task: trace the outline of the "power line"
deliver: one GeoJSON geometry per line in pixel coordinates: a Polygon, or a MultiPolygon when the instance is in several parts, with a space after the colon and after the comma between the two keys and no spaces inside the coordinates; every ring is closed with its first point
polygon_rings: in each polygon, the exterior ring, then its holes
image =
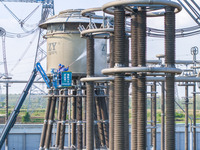
{"type": "MultiPolygon", "coordinates": [[[[24,57],[30,48],[33,43],[33,42],[37,36],[37,32],[35,34],[29,43],[29,44],[20,57],[16,63],[10,71],[11,74],[16,67],[17,67],[24,57]]],[[[38,27],[37,31],[40,29],[38,27]]]]}

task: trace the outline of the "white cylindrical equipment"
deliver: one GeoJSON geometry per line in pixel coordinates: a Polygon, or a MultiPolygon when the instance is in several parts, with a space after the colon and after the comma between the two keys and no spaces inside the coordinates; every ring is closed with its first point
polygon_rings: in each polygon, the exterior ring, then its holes
{"type": "MultiPolygon", "coordinates": [[[[68,10],[60,12],[59,14],[50,18],[45,22],[40,25],[40,28],[47,29],[47,33],[45,36],[47,39],[47,74],[50,74],[52,67],[57,69],[59,64],[65,65],[66,67],[70,65],[69,70],[73,72],[73,76],[78,76],[86,74],[86,69],[87,71],[86,64],[86,39],[80,37],[80,34],[78,29],[79,25],[86,29],[90,21],[90,19],[81,16],[81,8],[76,10],[68,10]]],[[[106,40],[102,39],[95,39],[95,74],[100,76],[102,68],[106,68],[107,52],[106,40]]],[[[97,19],[92,20],[93,27],[101,25],[102,21],[97,19]]]]}

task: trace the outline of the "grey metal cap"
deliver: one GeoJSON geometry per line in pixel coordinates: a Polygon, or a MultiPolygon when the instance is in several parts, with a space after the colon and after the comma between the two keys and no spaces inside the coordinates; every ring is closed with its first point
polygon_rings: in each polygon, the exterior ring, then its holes
{"type": "MultiPolygon", "coordinates": [[[[47,25],[50,24],[67,23],[88,23],[90,22],[90,18],[83,17],[81,14],[81,11],[84,9],[69,9],[67,10],[62,11],[57,15],[53,16],[47,19],[46,21],[39,25],[40,28],[47,29],[47,25]]],[[[102,22],[102,20],[100,19],[92,19],[92,22],[99,24],[103,23],[102,22]]]]}

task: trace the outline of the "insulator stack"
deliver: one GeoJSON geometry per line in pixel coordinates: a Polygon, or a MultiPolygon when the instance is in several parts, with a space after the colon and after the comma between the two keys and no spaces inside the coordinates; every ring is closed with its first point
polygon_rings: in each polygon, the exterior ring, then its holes
{"type": "MultiPolygon", "coordinates": [[[[137,97],[138,86],[137,81],[137,73],[134,73],[132,79],[132,118],[131,125],[132,123],[131,138],[131,149],[133,150],[137,150],[137,102],[138,104],[137,97]]],[[[137,57],[138,52],[137,41],[137,37],[138,29],[137,31],[138,25],[137,18],[137,14],[131,16],[132,20],[131,18],[131,61],[132,67],[137,67],[138,65],[138,60],[137,62],[138,55],[137,57]]]]}
{"type": "MultiPolygon", "coordinates": [[[[170,150],[175,149],[175,106],[174,102],[175,98],[174,91],[174,75],[173,73],[170,73],[166,74],[166,123],[165,134],[165,148],[166,150],[170,150]]],[[[166,7],[165,20],[165,66],[170,67],[175,67],[175,17],[174,8],[172,7],[166,7]]]]}
{"type": "MultiPolygon", "coordinates": [[[[87,82],[87,86],[86,84],[87,90],[87,96],[86,109],[87,107],[86,114],[86,148],[89,150],[93,150],[94,148],[94,129],[93,131],[94,125],[94,115],[93,117],[94,111],[94,83],[92,82],[87,82]]],[[[87,76],[94,76],[94,40],[93,36],[89,36],[87,39],[87,76]]]]}
{"type": "MultiPolygon", "coordinates": [[[[124,119],[124,113],[125,115],[124,106],[124,90],[121,89],[121,88],[124,84],[125,86],[124,75],[123,73],[119,73],[114,75],[115,79],[114,80],[114,98],[115,96],[114,105],[114,149],[117,150],[125,149],[125,137],[124,130],[125,132],[124,119]]],[[[115,24],[114,29],[114,33],[115,37],[114,42],[115,54],[114,52],[115,62],[115,67],[120,67],[124,66],[125,56],[123,48],[125,48],[125,12],[123,8],[124,7],[116,7],[114,13],[115,24]]]]}
{"type": "MultiPolygon", "coordinates": [[[[175,149],[175,130],[174,91],[175,73],[180,74],[182,70],[175,68],[175,13],[181,10],[180,5],[175,2],[158,0],[152,1],[141,0],[137,1],[127,0],[108,2],[100,8],[92,8],[81,11],[82,16],[90,20],[86,28],[84,23],[78,26],[82,39],[86,38],[87,52],[87,66],[85,70],[85,74],[76,74],[73,79],[73,86],[69,88],[60,88],[60,94],[58,94],[58,90],[54,88],[54,95],[50,90],[47,107],[43,131],[40,144],[41,149],[48,149],[52,147],[51,142],[54,148],[64,149],[68,148],[81,150],[82,149],[92,150],[97,149],[124,150],[143,150],[147,149],[147,128],[151,128],[151,135],[152,139],[151,144],[153,150],[157,149],[157,120],[156,116],[157,110],[156,101],[157,91],[156,84],[162,79],[162,94],[161,109],[162,113],[161,130],[161,150],[171,150],[175,149]],[[160,16],[165,15],[165,65],[153,67],[147,65],[146,55],[147,51],[147,30],[147,16],[160,16]],[[110,51],[108,64],[109,68],[103,69],[101,74],[96,74],[95,71],[98,65],[102,66],[95,60],[102,57],[101,53],[108,52],[104,49],[105,45],[98,48],[95,47],[97,39],[110,39],[110,51]],[[147,124],[147,82],[152,82],[151,97],[151,125],[147,124]],[[131,141],[129,137],[129,87],[130,81],[132,86],[131,121],[131,141]],[[52,141],[52,132],[53,124],[57,124],[56,141],[52,141]],[[64,141],[65,127],[68,123],[68,146],[66,147],[64,141]],[[131,30],[126,28],[127,20],[131,16],[131,30]],[[129,59],[129,38],[131,41],[131,67],[129,59]],[[105,12],[102,16],[95,15],[96,11],[105,12]],[[58,103],[57,117],[54,117],[57,101],[58,103]],[[100,24],[98,19],[102,19],[103,24],[100,24]],[[68,119],[65,118],[68,110],[68,119]],[[158,78],[156,76],[165,76],[158,78]],[[163,86],[166,85],[166,90],[163,86]]],[[[77,67],[72,69],[77,71],[77,67]]]]}

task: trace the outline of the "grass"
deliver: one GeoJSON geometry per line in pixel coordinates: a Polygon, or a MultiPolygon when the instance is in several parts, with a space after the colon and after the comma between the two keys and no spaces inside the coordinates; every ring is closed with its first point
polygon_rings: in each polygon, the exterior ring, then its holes
{"type": "MultiPolygon", "coordinates": [[[[34,124],[42,123],[44,122],[45,110],[46,109],[36,109],[38,110],[34,110],[34,112],[29,112],[31,116],[31,121],[27,123],[36,123],[34,124]]],[[[185,114],[180,110],[176,110],[176,123],[185,123],[185,114]]],[[[18,124],[21,120],[22,116],[24,116],[27,111],[27,109],[21,109],[21,110],[18,116],[18,124]]],[[[158,124],[161,123],[161,110],[159,109],[157,109],[157,118],[158,124]]],[[[150,121],[151,119],[151,112],[149,108],[147,111],[147,120],[150,121]]],[[[3,118],[4,118],[5,114],[5,109],[0,109],[0,117],[3,118]]],[[[200,118],[200,110],[197,110],[196,113],[196,118],[200,118]]],[[[189,113],[189,115],[192,119],[193,117],[193,112],[190,108],[189,113]]],[[[129,123],[131,123],[131,109],[129,109],[129,123]]],[[[13,108],[9,108],[9,112],[10,114],[13,110],[13,108]]],[[[200,123],[200,120],[198,119],[195,121],[198,123],[200,123]]],[[[57,113],[56,111],[55,113],[57,113]]],[[[57,116],[56,114],[55,116],[57,116]]],[[[56,117],[55,119],[57,119],[56,117]]],[[[3,123],[2,121],[1,123],[3,123]]]]}
{"type": "MultiPolygon", "coordinates": [[[[185,115],[182,111],[176,110],[175,117],[176,123],[185,123],[185,115]]],[[[161,122],[161,110],[159,109],[157,109],[157,116],[156,114],[157,118],[158,123],[157,121],[157,123],[160,124],[161,122]]],[[[199,118],[199,119],[196,120],[196,123],[200,123],[200,119],[199,121],[200,117],[200,110],[197,110],[196,113],[196,118],[199,118]]],[[[151,119],[151,112],[149,108],[147,111],[147,120],[150,121],[151,119]]],[[[129,123],[131,123],[131,109],[129,109],[129,123]]],[[[193,117],[193,111],[191,110],[189,110],[189,115],[192,119],[193,117]]]]}

